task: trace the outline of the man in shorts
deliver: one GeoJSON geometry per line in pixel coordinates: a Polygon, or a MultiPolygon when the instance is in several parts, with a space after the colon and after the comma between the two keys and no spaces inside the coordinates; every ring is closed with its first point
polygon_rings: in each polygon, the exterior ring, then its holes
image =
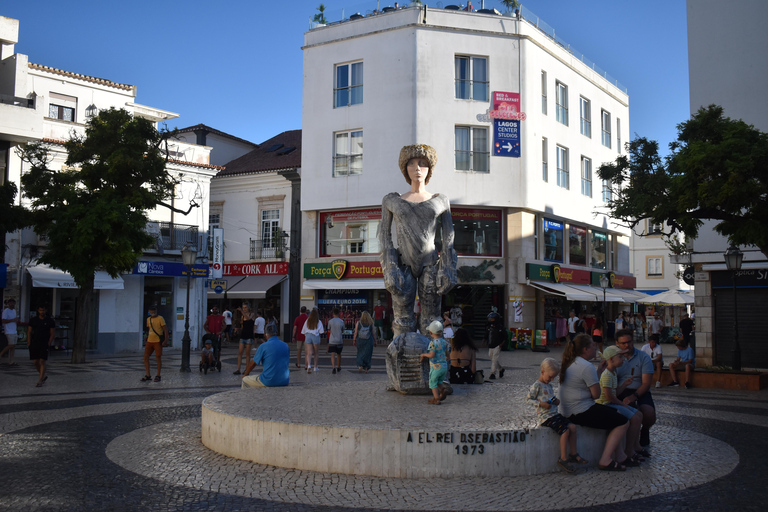
{"type": "MultiPolygon", "coordinates": [[[[649,431],[656,421],[656,413],[655,406],[650,389],[653,383],[654,367],[650,357],[645,353],[634,348],[634,329],[623,329],[616,332],[616,345],[622,350],[627,350],[624,364],[617,368],[617,382],[622,383],[631,377],[633,381],[617,397],[627,405],[639,410],[643,416],[640,437],[640,445],[644,448],[650,444],[649,431]]],[[[640,454],[646,458],[650,456],[649,452],[645,449],[640,454]]]]}
{"type": "Polygon", "coordinates": [[[48,357],[48,348],[53,343],[55,332],[55,325],[53,320],[47,316],[47,310],[45,306],[38,306],[38,314],[29,320],[27,341],[29,346],[29,357],[34,363],[35,367],[39,373],[39,379],[35,387],[41,387],[48,377],[46,371],[46,365],[48,357]]]}
{"type": "Polygon", "coordinates": [[[157,382],[161,381],[161,370],[162,364],[161,360],[163,347],[167,346],[168,334],[166,323],[163,317],[158,315],[157,307],[152,305],[149,309],[150,316],[147,319],[146,324],[148,333],[145,347],[144,356],[145,375],[140,381],[145,382],[152,380],[150,373],[149,360],[150,355],[154,352],[157,364],[157,374],[153,381],[157,382]]]}
{"type": "Polygon", "coordinates": [[[18,314],[15,308],[15,300],[10,298],[7,302],[7,306],[2,313],[2,322],[3,330],[7,340],[7,345],[0,353],[0,359],[7,351],[9,359],[9,366],[18,366],[14,359],[15,349],[17,342],[17,323],[19,320],[18,314]]]}

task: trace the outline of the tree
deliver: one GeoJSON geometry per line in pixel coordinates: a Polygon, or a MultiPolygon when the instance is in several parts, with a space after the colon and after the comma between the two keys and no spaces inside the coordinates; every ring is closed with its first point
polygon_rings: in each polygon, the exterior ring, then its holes
{"type": "Polygon", "coordinates": [[[325,19],[324,14],[326,7],[325,5],[321,3],[317,8],[319,12],[313,16],[313,21],[320,24],[327,24],[327,20],[325,19]]]}
{"type": "Polygon", "coordinates": [[[5,241],[4,234],[17,230],[28,225],[28,219],[25,209],[18,205],[14,204],[17,192],[16,184],[10,181],[7,181],[0,186],[0,235],[2,235],[2,250],[5,246],[5,241]]]}
{"type": "Polygon", "coordinates": [[[612,199],[609,203],[610,215],[632,229],[644,219],[666,226],[664,234],[668,236],[681,232],[689,238],[696,238],[704,219],[717,220],[715,230],[735,245],[754,245],[768,257],[768,175],[768,135],[740,120],[733,120],[724,116],[722,106],[711,105],[701,109],[689,120],[679,124],[677,140],[670,144],[671,154],[662,160],[658,154],[658,143],[639,137],[627,144],[629,155],[619,157],[614,163],[604,164],[598,169],[598,176],[611,184],[612,199]]]}
{"type": "Polygon", "coordinates": [[[133,117],[123,109],[111,109],[102,111],[89,122],[84,135],[73,134],[64,145],[68,154],[64,170],[55,171],[47,168],[52,159],[49,147],[42,143],[29,144],[21,152],[22,157],[32,167],[21,179],[24,194],[31,202],[30,213],[35,232],[48,238],[48,247],[38,261],[71,273],[80,289],[76,303],[76,320],[72,358],[73,363],[85,363],[85,349],[91,317],[95,271],[103,270],[113,277],[132,269],[142,253],[155,240],[146,231],[147,211],[153,209],[172,194],[176,182],[165,168],[166,161],[160,148],[164,138],[147,119],[133,117]]]}
{"type": "Polygon", "coordinates": [[[516,0],[500,0],[503,5],[507,8],[507,12],[513,12],[515,8],[516,9],[520,7],[520,3],[516,0]]]}

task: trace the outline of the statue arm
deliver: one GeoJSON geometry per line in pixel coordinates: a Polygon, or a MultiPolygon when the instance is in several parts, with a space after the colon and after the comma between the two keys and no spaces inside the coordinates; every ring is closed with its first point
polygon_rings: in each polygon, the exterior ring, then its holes
{"type": "Polygon", "coordinates": [[[438,292],[443,295],[449,292],[457,283],[457,276],[456,272],[457,266],[457,255],[454,246],[454,237],[455,237],[450,209],[446,198],[446,209],[442,214],[441,218],[442,222],[442,249],[439,257],[437,278],[438,292]]]}
{"type": "Polygon", "coordinates": [[[400,294],[403,290],[405,278],[403,269],[399,268],[398,261],[398,253],[392,241],[392,230],[393,214],[389,207],[389,196],[385,196],[382,203],[382,218],[379,233],[379,241],[381,249],[380,261],[384,279],[385,288],[392,294],[400,294]]]}

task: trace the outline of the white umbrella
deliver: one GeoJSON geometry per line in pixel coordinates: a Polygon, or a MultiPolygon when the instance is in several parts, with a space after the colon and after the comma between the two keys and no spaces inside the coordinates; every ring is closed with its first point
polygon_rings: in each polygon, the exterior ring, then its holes
{"type": "Polygon", "coordinates": [[[694,304],[694,296],[691,294],[674,290],[669,290],[637,301],[637,303],[644,304],[683,305],[694,304]]]}

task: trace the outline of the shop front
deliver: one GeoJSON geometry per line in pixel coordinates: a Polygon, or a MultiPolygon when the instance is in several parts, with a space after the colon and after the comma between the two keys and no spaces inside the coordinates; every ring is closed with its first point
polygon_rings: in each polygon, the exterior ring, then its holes
{"type": "Polygon", "coordinates": [[[632,304],[645,295],[633,290],[636,280],[633,276],[617,274],[613,272],[605,272],[565,267],[558,264],[546,265],[526,263],[526,284],[535,290],[537,299],[536,318],[536,329],[546,328],[548,339],[559,340],[566,336],[564,326],[571,310],[574,310],[579,317],[585,319],[589,328],[603,318],[607,320],[608,327],[607,336],[612,339],[612,319],[623,309],[622,304],[632,304]],[[605,289],[600,285],[603,274],[607,279],[605,289]]]}

